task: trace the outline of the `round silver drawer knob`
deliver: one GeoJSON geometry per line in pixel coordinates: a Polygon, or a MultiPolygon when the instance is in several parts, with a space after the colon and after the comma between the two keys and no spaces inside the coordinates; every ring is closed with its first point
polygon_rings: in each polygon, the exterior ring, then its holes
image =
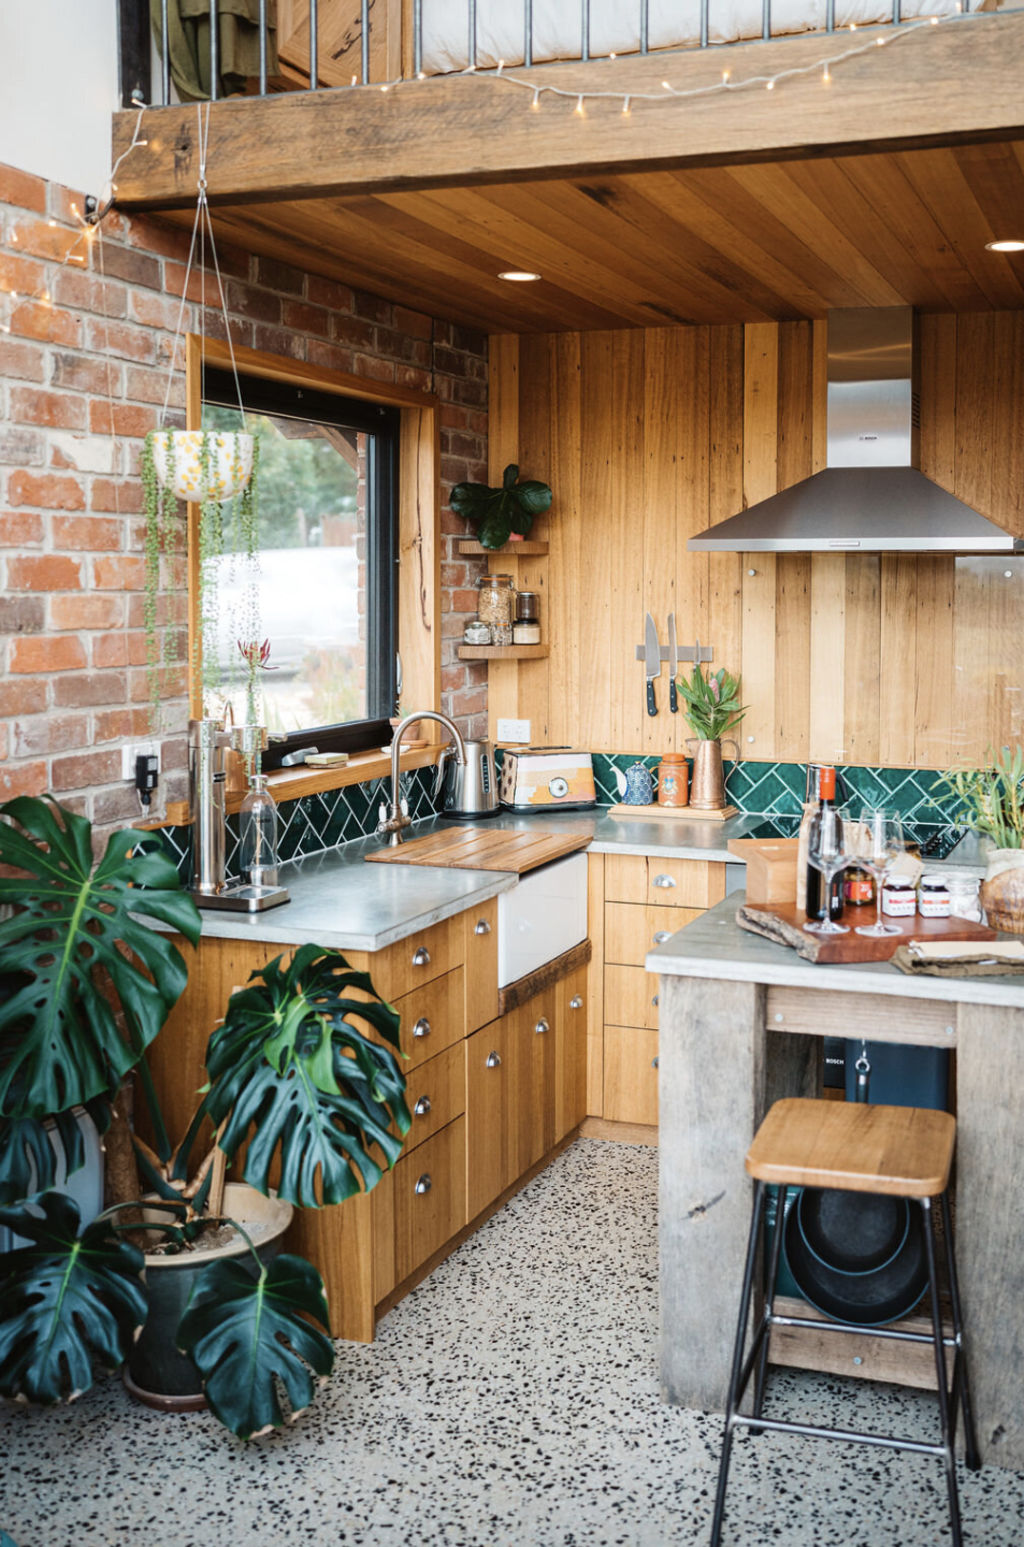
{"type": "Polygon", "coordinates": [[[659,1003],[659,994],[652,997],[651,1003],[653,1007],[658,1007],[659,1003]]]}
{"type": "Polygon", "coordinates": [[[659,1057],[655,1056],[651,1061],[651,1067],[657,1070],[659,1067],[659,1057]]]}
{"type": "Polygon", "coordinates": [[[491,924],[485,919],[479,919],[474,927],[474,934],[478,936],[483,936],[491,933],[491,924]]]}
{"type": "Polygon", "coordinates": [[[583,1006],[583,998],[579,995],[575,995],[570,1001],[569,1007],[574,1010],[580,1010],[583,1006]]]}
{"type": "Polygon", "coordinates": [[[431,1032],[431,1028],[429,1020],[425,1017],[420,1017],[413,1026],[413,1034],[414,1038],[423,1038],[429,1036],[431,1032]]]}
{"type": "Polygon", "coordinates": [[[415,1103],[414,1110],[414,1114],[421,1117],[427,1115],[431,1112],[431,1103],[429,1097],[424,1095],[415,1103]]]}
{"type": "Polygon", "coordinates": [[[534,1030],[536,1034],[546,1034],[549,1030],[549,1023],[546,1018],[541,1017],[535,1025],[534,1030]]]}
{"type": "Polygon", "coordinates": [[[412,959],[412,965],[417,966],[429,965],[431,959],[429,951],[424,947],[419,947],[414,953],[412,959]]]}
{"type": "Polygon", "coordinates": [[[653,937],[653,943],[658,945],[667,941],[670,937],[670,931],[656,931],[653,937]]]}
{"type": "Polygon", "coordinates": [[[669,889],[676,887],[676,882],[674,878],[668,875],[660,874],[653,878],[653,886],[660,889],[669,889]]]}
{"type": "Polygon", "coordinates": [[[415,1185],[415,1194],[422,1195],[427,1193],[431,1190],[432,1184],[432,1178],[428,1173],[424,1173],[418,1179],[415,1185]]]}
{"type": "Polygon", "coordinates": [[[485,1067],[492,1068],[500,1067],[501,1063],[500,1055],[496,1051],[492,1051],[487,1057],[485,1067]]]}

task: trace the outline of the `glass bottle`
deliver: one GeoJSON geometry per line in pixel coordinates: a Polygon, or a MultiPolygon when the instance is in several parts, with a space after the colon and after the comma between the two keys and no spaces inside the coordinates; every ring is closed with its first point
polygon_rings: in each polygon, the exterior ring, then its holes
{"type": "Polygon", "coordinates": [[[240,865],[244,881],[256,889],[267,889],[278,885],[278,820],[276,803],[269,789],[266,776],[261,773],[250,776],[250,787],[240,809],[240,865]]]}

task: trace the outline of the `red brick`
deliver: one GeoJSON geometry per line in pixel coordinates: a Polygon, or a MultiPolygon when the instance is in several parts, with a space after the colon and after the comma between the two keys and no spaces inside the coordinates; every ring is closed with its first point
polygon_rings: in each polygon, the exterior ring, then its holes
{"type": "Polygon", "coordinates": [[[116,519],[77,515],[72,517],[55,515],[51,523],[52,545],[57,550],[99,551],[120,549],[124,533],[124,523],[116,519]]]}
{"type": "Polygon", "coordinates": [[[80,318],[69,312],[53,305],[35,301],[27,301],[18,305],[11,313],[11,331],[18,335],[56,344],[74,347],[80,346],[82,337],[82,324],[80,318]]]}
{"type": "Polygon", "coordinates": [[[123,624],[124,600],[120,596],[86,593],[65,593],[51,596],[49,602],[51,627],[55,630],[103,629],[116,628],[123,624]]]}
{"type": "Polygon", "coordinates": [[[172,227],[149,217],[139,215],[125,216],[113,214],[105,220],[105,229],[119,220],[122,224],[122,234],[131,246],[142,248],[163,257],[186,260],[190,242],[189,233],[177,227],[172,227]]]}
{"type": "Polygon", "coordinates": [[[4,164],[0,164],[0,202],[41,214],[45,212],[47,183],[42,179],[4,164]]]}
{"type": "Polygon", "coordinates": [[[352,312],[354,296],[351,288],[335,280],[311,273],[307,278],[306,295],[309,302],[327,307],[332,312],[352,312]]]}
{"type": "Polygon", "coordinates": [[[79,225],[85,213],[85,194],[77,190],[64,187],[58,184],[51,184],[49,188],[49,214],[71,225],[79,225]]]}
{"type": "Polygon", "coordinates": [[[79,669],[85,666],[85,652],[80,640],[70,634],[46,637],[20,637],[11,641],[10,652],[10,670],[15,673],[49,673],[79,669]]]}
{"type": "Polygon", "coordinates": [[[149,735],[150,729],[148,710],[138,709],[119,708],[112,710],[101,710],[93,716],[93,736],[97,743],[149,735]]]}
{"type": "Polygon", "coordinates": [[[51,357],[51,385],[91,393],[120,395],[123,368],[120,364],[86,358],[78,354],[58,352],[51,357]]]}
{"type": "MultiPolygon", "coordinates": [[[[187,687],[187,675],[184,665],[175,665],[165,669],[161,676],[161,699],[164,704],[175,698],[184,697],[187,687]]],[[[141,668],[130,670],[128,700],[133,704],[144,704],[150,699],[150,685],[147,671],[141,668]]]]}
{"type": "MultiPolygon", "coordinates": [[[[167,391],[167,371],[165,366],[152,368],[136,367],[128,367],[125,379],[125,395],[129,400],[163,405],[167,391]]],[[[172,388],[171,403],[175,406],[184,406],[183,383],[176,393],[172,388]]]]}
{"type": "MultiPolygon", "coordinates": [[[[105,319],[119,319],[127,315],[127,287],[118,281],[97,278],[90,274],[63,267],[54,279],[52,296],[56,303],[88,312],[99,313],[105,319]]],[[[93,346],[102,351],[102,342],[93,346]]],[[[102,340],[102,330],[97,336],[102,340]]]]}
{"type": "Polygon", "coordinates": [[[354,367],[354,355],[352,350],[333,344],[324,343],[317,339],[310,339],[307,346],[307,358],[310,364],[352,375],[354,367]]]}
{"type": "Polygon", "coordinates": [[[450,594],[451,598],[451,610],[460,613],[475,613],[477,609],[477,592],[468,588],[464,590],[452,590],[450,594]]]}
{"type": "Polygon", "coordinates": [[[121,515],[135,515],[142,513],[144,502],[144,492],[138,480],[117,481],[106,478],[93,478],[90,494],[90,510],[104,512],[114,512],[121,515]]]}
{"type": "Polygon", "coordinates": [[[10,417],[17,422],[37,424],[51,428],[84,429],[86,420],[85,403],[77,395],[49,392],[27,387],[12,388],[10,395],[10,417]]]}
{"type": "Polygon", "coordinates": [[[120,752],[111,750],[103,752],[94,752],[54,759],[51,765],[51,786],[54,791],[73,790],[95,785],[109,784],[120,778],[120,752]]]}
{"type": "Polygon", "coordinates": [[[37,757],[90,746],[89,721],[87,714],[70,715],[45,715],[15,722],[13,728],[12,752],[15,757],[37,757]]]}
{"type": "Polygon", "coordinates": [[[79,233],[59,224],[25,217],[13,222],[8,231],[7,244],[32,256],[63,263],[78,239],[79,233]]]}
{"type": "Polygon", "coordinates": [[[123,247],[109,242],[103,247],[103,267],[105,275],[150,289],[160,289],[162,284],[160,259],[137,249],[123,247]]]}
{"type": "Polygon", "coordinates": [[[134,292],[129,295],[129,315],[132,320],[146,326],[164,329],[172,332],[176,329],[180,312],[180,301],[161,296],[134,292]]]}
{"type": "MultiPolygon", "coordinates": [[[[203,302],[218,309],[220,305],[220,295],[215,274],[209,269],[202,272],[194,266],[188,277],[187,300],[194,302],[203,302]]],[[[167,295],[181,297],[186,274],[186,265],[167,262],[164,265],[164,289],[167,295]]]]}
{"type": "Polygon", "coordinates": [[[157,426],[157,413],[155,407],[144,407],[133,404],[111,404],[103,399],[94,399],[89,405],[89,428],[94,433],[104,435],[115,434],[120,437],[140,439],[157,426]]]}
{"type": "Polygon", "coordinates": [[[106,671],[84,673],[56,677],[52,685],[54,704],[61,707],[82,707],[123,703],[127,695],[127,682],[124,672],[106,671]]]}
{"type": "Polygon", "coordinates": [[[253,347],[259,350],[295,359],[303,358],[305,341],[301,336],[278,327],[257,323],[253,327],[252,333],[253,347]]]}
{"type": "Polygon", "coordinates": [[[8,728],[5,724],[0,724],[0,761],[6,761],[8,754],[9,743],[8,728]]]}
{"type": "Polygon", "coordinates": [[[366,318],[386,326],[392,326],[394,310],[392,303],[381,297],[356,289],[353,293],[353,311],[356,316],[366,318]]]}
{"type": "Polygon", "coordinates": [[[38,431],[22,426],[0,425],[0,464],[17,466],[22,468],[41,465],[45,459],[46,440],[38,431]]]}
{"type": "Polygon", "coordinates": [[[14,548],[40,544],[44,537],[43,516],[25,511],[18,512],[0,513],[0,545],[14,548]]]}
{"type": "Polygon", "coordinates": [[[259,284],[275,290],[301,296],[303,292],[305,277],[302,271],[278,260],[262,256],[257,259],[256,277],[259,284]]]}
{"type": "Polygon", "coordinates": [[[430,340],[434,326],[433,320],[427,315],[401,306],[396,306],[394,314],[394,327],[400,332],[416,338],[430,340]]]}
{"type": "Polygon", "coordinates": [[[45,598],[41,596],[14,596],[0,595],[0,637],[8,637],[22,633],[39,634],[44,626],[45,598]]]}
{"type": "Polygon", "coordinates": [[[283,305],[281,319],[284,326],[310,335],[328,337],[330,318],[327,310],[302,302],[286,300],[283,305]]]}
{"type": "Polygon", "coordinates": [[[8,562],[7,571],[8,587],[13,590],[27,590],[45,592],[81,589],[81,562],[55,553],[12,558],[8,562]]]}
{"type": "Polygon", "coordinates": [[[356,350],[373,352],[377,349],[378,331],[370,322],[358,320],[348,316],[336,315],[331,318],[331,334],[332,340],[356,350]]]}
{"type": "Polygon", "coordinates": [[[429,392],[432,387],[431,372],[425,368],[406,365],[399,365],[396,370],[395,380],[397,385],[420,391],[429,392]]]}
{"type": "Polygon", "coordinates": [[[95,320],[88,324],[88,347],[96,352],[108,353],[140,363],[151,363],[155,357],[156,349],[152,335],[149,331],[124,323],[95,320]]]}
{"type": "Polygon", "coordinates": [[[7,252],[0,252],[0,290],[6,291],[14,297],[28,296],[40,291],[44,286],[46,270],[42,264],[34,260],[7,252]]]}
{"type": "Polygon", "coordinates": [[[0,798],[6,801],[22,795],[40,795],[47,791],[46,762],[41,761],[0,770],[0,798]]]}
{"type": "Polygon", "coordinates": [[[4,376],[39,383],[43,382],[45,374],[45,354],[43,350],[33,345],[18,342],[6,336],[0,336],[0,377],[4,376]]]}
{"type": "Polygon", "coordinates": [[[145,560],[140,557],[97,557],[93,565],[94,588],[100,590],[143,590],[145,583],[145,560]]]}
{"type": "MultiPolygon", "coordinates": [[[[175,624],[184,625],[187,619],[188,601],[183,574],[180,582],[181,590],[170,591],[165,587],[156,597],[156,625],[162,628],[175,624]]],[[[133,592],[128,595],[128,626],[134,628],[143,628],[145,623],[145,596],[139,592],[133,592]]]]}
{"type": "MultiPolygon", "coordinates": [[[[132,786],[127,784],[114,785],[110,788],[96,793],[93,802],[93,824],[113,823],[120,827],[129,822],[136,821],[142,816],[138,795],[132,786]]],[[[143,730],[142,735],[148,734],[143,730]]]]}
{"type": "Polygon", "coordinates": [[[452,694],[453,716],[468,716],[483,713],[487,706],[487,694],[485,686],[471,691],[465,690],[452,694]]]}
{"type": "Polygon", "coordinates": [[[355,358],[355,371],[357,375],[368,377],[374,380],[389,382],[393,382],[395,375],[395,367],[392,362],[378,359],[365,355],[357,354],[355,358]]]}
{"type": "Polygon", "coordinates": [[[39,712],[46,708],[46,681],[8,678],[0,681],[0,717],[39,712]]]}
{"type": "Polygon", "coordinates": [[[145,665],[147,657],[146,639],[144,633],[128,632],[124,630],[99,634],[92,639],[92,664],[97,668],[145,665]]]}

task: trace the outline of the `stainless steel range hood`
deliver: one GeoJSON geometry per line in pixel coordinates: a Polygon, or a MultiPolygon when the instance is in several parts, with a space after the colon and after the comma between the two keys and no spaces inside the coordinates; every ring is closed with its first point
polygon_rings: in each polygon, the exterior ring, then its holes
{"type": "Polygon", "coordinates": [[[1024,552],[1024,544],[917,470],[917,407],[913,310],[904,307],[831,312],[828,324],[828,401],[827,466],[824,470],[689,539],[687,548],[698,551],[780,552],[895,552],[1004,555],[1024,552]]]}

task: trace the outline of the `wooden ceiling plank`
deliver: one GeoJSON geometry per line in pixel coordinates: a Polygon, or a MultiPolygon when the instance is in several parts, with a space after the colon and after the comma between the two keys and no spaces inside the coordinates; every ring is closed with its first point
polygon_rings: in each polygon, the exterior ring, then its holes
{"type": "Polygon", "coordinates": [[[911,183],[991,306],[1024,304],[1024,289],[1013,272],[1002,265],[992,265],[990,254],[985,251],[985,242],[993,238],[991,226],[974,193],[971,183],[954,157],[910,156],[901,154],[896,158],[911,183]],[[1009,286],[1015,299],[1010,301],[1006,293],[1009,286]]]}

